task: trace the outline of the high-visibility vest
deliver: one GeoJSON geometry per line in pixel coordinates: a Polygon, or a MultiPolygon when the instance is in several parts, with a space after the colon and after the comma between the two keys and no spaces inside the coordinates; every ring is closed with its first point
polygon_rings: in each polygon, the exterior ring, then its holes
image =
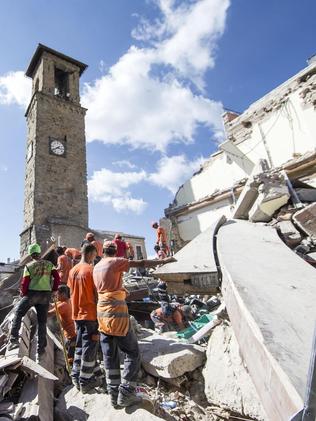
{"type": "Polygon", "coordinates": [[[105,334],[113,336],[126,336],[128,332],[129,328],[129,316],[128,309],[127,305],[125,301],[126,295],[126,290],[118,290],[120,291],[106,292],[99,292],[98,295],[97,311],[97,315],[99,326],[99,331],[105,334]]]}
{"type": "Polygon", "coordinates": [[[55,266],[51,262],[44,260],[38,260],[31,263],[25,266],[23,276],[30,276],[29,290],[40,291],[51,291],[52,289],[51,273],[55,266]]]}

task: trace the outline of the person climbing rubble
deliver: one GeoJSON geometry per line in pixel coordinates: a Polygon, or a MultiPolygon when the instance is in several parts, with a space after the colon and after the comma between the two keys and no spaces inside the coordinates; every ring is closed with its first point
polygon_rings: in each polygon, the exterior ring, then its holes
{"type": "Polygon", "coordinates": [[[73,363],[76,341],[76,336],[75,324],[72,318],[72,308],[70,298],[69,289],[67,285],[62,284],[58,286],[57,295],[56,307],[53,304],[51,308],[48,312],[48,316],[56,315],[56,308],[57,306],[57,309],[61,323],[63,334],[66,340],[65,343],[67,354],[69,364],[72,365],[73,363]]]}
{"type": "Polygon", "coordinates": [[[188,326],[188,322],[194,319],[194,318],[191,306],[187,305],[183,305],[176,303],[161,302],[161,306],[157,309],[152,311],[150,315],[151,319],[155,325],[155,329],[160,333],[171,331],[180,331],[184,329],[188,326]]]}
{"type": "Polygon", "coordinates": [[[122,283],[122,276],[123,272],[127,272],[131,267],[154,267],[158,265],[170,262],[176,260],[173,258],[168,258],[161,261],[155,260],[129,260],[125,258],[117,257],[117,248],[115,243],[111,241],[105,241],[103,247],[104,256],[94,269],[93,274],[95,286],[98,293],[97,315],[98,314],[99,329],[101,337],[100,341],[103,354],[108,392],[111,398],[111,403],[115,408],[120,407],[126,407],[138,403],[142,400],[135,393],[135,388],[140,365],[140,355],[136,336],[132,329],[129,318],[128,308],[125,301],[127,293],[122,283]],[[122,375],[120,369],[120,352],[125,353],[124,364],[124,369],[122,375]]]}
{"type": "Polygon", "coordinates": [[[89,232],[90,233],[87,233],[84,241],[82,242],[81,247],[82,247],[86,244],[91,244],[95,246],[97,251],[97,256],[94,263],[96,264],[97,263],[101,260],[103,253],[103,245],[101,241],[95,239],[95,235],[93,233],[89,232]]]}
{"type": "Polygon", "coordinates": [[[65,255],[65,252],[63,247],[57,247],[56,251],[58,255],[57,266],[57,270],[59,274],[60,278],[60,282],[63,284],[67,284],[68,278],[69,273],[73,266],[71,258],[65,255]]]}
{"type": "Polygon", "coordinates": [[[97,251],[95,246],[91,244],[85,244],[82,249],[82,256],[80,261],[70,272],[68,280],[68,285],[70,289],[72,309],[72,318],[75,322],[77,335],[74,359],[71,376],[74,386],[83,393],[87,393],[91,391],[96,387],[101,385],[103,375],[101,370],[96,361],[99,342],[99,338],[97,316],[96,305],[97,297],[93,279],[93,263],[97,255],[97,251]]]}
{"type": "Polygon", "coordinates": [[[22,319],[29,309],[34,306],[37,314],[37,332],[38,336],[37,347],[37,355],[38,359],[44,353],[47,344],[46,329],[47,317],[52,291],[57,291],[60,281],[59,275],[53,264],[49,261],[40,258],[41,248],[39,244],[31,244],[28,249],[28,253],[33,260],[25,266],[21,283],[20,291],[22,298],[17,307],[12,325],[9,342],[7,349],[13,349],[19,347],[19,332],[21,325],[22,319]]]}
{"type": "Polygon", "coordinates": [[[164,228],[157,223],[158,222],[153,222],[152,224],[152,228],[156,230],[157,237],[156,241],[156,245],[158,245],[161,251],[165,252],[167,256],[170,254],[169,246],[168,245],[167,240],[167,236],[164,228]]]}

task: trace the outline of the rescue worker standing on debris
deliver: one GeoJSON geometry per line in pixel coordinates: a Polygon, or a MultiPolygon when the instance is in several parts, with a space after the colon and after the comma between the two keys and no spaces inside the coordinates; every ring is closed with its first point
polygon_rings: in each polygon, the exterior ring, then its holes
{"type": "Polygon", "coordinates": [[[82,393],[87,393],[101,384],[96,379],[102,377],[102,373],[96,362],[99,337],[96,307],[97,297],[93,279],[93,263],[97,254],[96,248],[91,244],[85,244],[82,249],[82,255],[81,260],[70,272],[68,280],[68,285],[70,289],[72,309],[72,319],[75,321],[77,336],[74,360],[71,374],[73,383],[82,393]]]}
{"type": "Polygon", "coordinates": [[[37,330],[38,335],[37,352],[38,357],[44,353],[47,344],[46,329],[47,317],[52,291],[57,291],[60,281],[59,275],[53,264],[49,261],[40,258],[41,248],[39,244],[31,244],[28,249],[28,253],[33,260],[25,266],[20,290],[22,298],[17,307],[13,321],[8,349],[13,349],[19,346],[19,333],[22,319],[29,309],[34,306],[36,310],[38,323],[37,330]]]}
{"type": "Polygon", "coordinates": [[[68,256],[71,260],[74,266],[76,264],[80,261],[81,257],[81,253],[78,249],[74,248],[66,248],[64,252],[66,256],[68,256]]]}
{"type": "Polygon", "coordinates": [[[58,286],[56,306],[54,306],[49,310],[48,315],[51,316],[56,315],[56,308],[58,312],[63,332],[62,332],[66,340],[65,344],[67,352],[68,361],[72,366],[74,356],[76,341],[76,337],[75,324],[72,318],[72,308],[70,299],[69,294],[69,289],[67,285],[62,284],[58,286]]]}
{"type": "Polygon", "coordinates": [[[117,252],[117,257],[120,257],[127,258],[127,245],[125,241],[123,240],[121,235],[120,234],[116,234],[114,238],[114,242],[116,246],[117,252]]]}
{"type": "Polygon", "coordinates": [[[58,255],[57,266],[57,270],[59,274],[60,278],[60,282],[63,284],[67,284],[68,278],[69,273],[72,268],[72,261],[69,257],[65,255],[64,248],[62,247],[57,247],[56,251],[58,255]]]}
{"type": "Polygon", "coordinates": [[[97,252],[97,256],[95,262],[95,264],[99,262],[101,260],[103,253],[103,246],[102,242],[95,239],[95,235],[93,233],[89,232],[90,233],[87,233],[84,241],[82,242],[81,247],[82,247],[86,244],[91,244],[96,247],[97,252]]]}
{"type": "Polygon", "coordinates": [[[157,222],[153,222],[152,224],[152,228],[156,230],[157,236],[156,245],[158,245],[161,251],[165,252],[167,256],[168,254],[169,256],[169,248],[167,242],[167,236],[164,228],[160,226],[157,222]]]}
{"type": "Polygon", "coordinates": [[[101,334],[100,341],[104,359],[108,392],[111,398],[111,402],[114,407],[126,407],[137,403],[142,400],[135,395],[135,388],[140,365],[140,357],[137,339],[135,334],[131,328],[129,319],[128,308],[125,300],[127,293],[122,284],[122,273],[127,271],[132,267],[154,267],[160,264],[168,263],[176,260],[169,258],[161,261],[155,260],[129,260],[125,258],[116,257],[117,251],[116,244],[111,241],[105,241],[103,247],[104,256],[101,260],[95,267],[93,273],[94,281],[98,294],[98,303],[97,307],[99,327],[101,334]],[[120,351],[125,354],[124,363],[124,369],[121,378],[120,365],[120,351]]]}

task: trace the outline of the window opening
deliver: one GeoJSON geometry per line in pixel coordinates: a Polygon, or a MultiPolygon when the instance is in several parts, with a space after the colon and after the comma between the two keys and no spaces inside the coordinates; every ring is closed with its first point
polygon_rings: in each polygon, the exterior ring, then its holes
{"type": "Polygon", "coordinates": [[[69,74],[61,69],[55,68],[55,92],[54,92],[56,96],[66,99],[68,99],[70,95],[69,90],[69,74]]]}

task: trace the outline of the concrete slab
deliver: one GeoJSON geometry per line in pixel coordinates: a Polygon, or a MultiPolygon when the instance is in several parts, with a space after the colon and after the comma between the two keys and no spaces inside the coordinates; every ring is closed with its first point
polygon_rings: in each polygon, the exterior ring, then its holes
{"type": "Polygon", "coordinates": [[[177,261],[172,263],[167,264],[156,269],[153,275],[165,281],[178,282],[182,282],[185,280],[192,280],[191,284],[198,287],[203,286],[205,290],[208,285],[216,289],[218,285],[217,265],[214,256],[214,239],[219,227],[227,220],[224,215],[213,224],[207,229],[196,237],[179,251],[174,256],[177,261]]]}
{"type": "Polygon", "coordinates": [[[188,372],[190,372],[203,365],[205,361],[205,349],[197,345],[188,344],[182,343],[169,337],[165,337],[148,330],[143,329],[143,336],[138,341],[141,355],[142,365],[146,372],[156,377],[167,378],[177,378],[188,372]]]}
{"type": "Polygon", "coordinates": [[[316,273],[314,268],[301,259],[284,244],[273,228],[259,224],[253,224],[246,221],[234,220],[227,222],[218,232],[218,251],[223,277],[222,290],[228,313],[243,357],[270,421],[288,420],[293,414],[302,408],[304,396],[316,314],[315,300],[316,296],[316,273]]]}
{"type": "Polygon", "coordinates": [[[244,417],[244,416],[253,418],[257,420],[268,421],[267,417],[263,410],[260,400],[250,376],[245,367],[239,354],[239,347],[231,325],[224,324],[216,327],[208,343],[207,354],[207,361],[203,372],[205,383],[205,394],[209,403],[214,404],[237,413],[244,417]]]}

